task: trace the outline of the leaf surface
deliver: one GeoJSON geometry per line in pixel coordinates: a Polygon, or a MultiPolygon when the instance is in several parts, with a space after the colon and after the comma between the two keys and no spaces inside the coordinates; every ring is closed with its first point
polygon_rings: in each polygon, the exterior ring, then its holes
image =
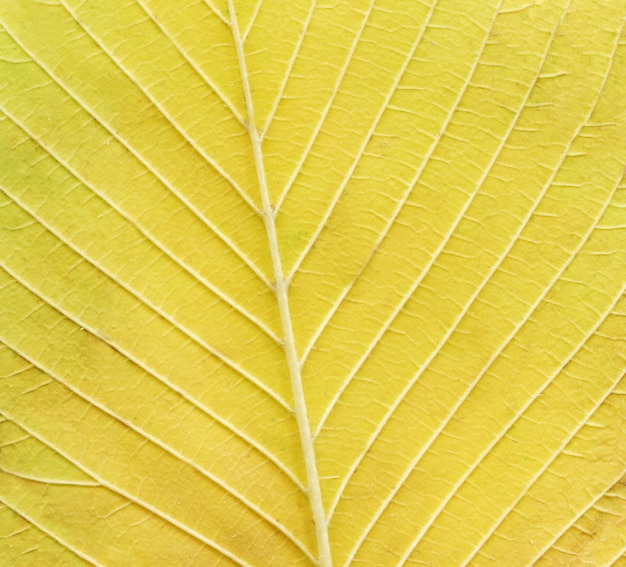
{"type": "Polygon", "coordinates": [[[0,533],[9,565],[579,565],[623,565],[626,548],[626,100],[626,42],[623,1],[468,2],[388,0],[324,1],[11,0],[0,7],[0,140],[0,533]]]}

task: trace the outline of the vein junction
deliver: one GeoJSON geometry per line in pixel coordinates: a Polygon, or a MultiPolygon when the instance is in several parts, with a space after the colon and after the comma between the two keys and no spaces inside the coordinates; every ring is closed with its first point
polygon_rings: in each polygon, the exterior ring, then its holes
{"type": "Polygon", "coordinates": [[[275,292],[278,304],[283,334],[282,344],[288,365],[294,401],[294,410],[299,432],[307,478],[307,491],[315,528],[318,548],[318,566],[323,567],[332,567],[326,517],[324,511],[312,435],[303,391],[301,369],[297,356],[288,300],[287,283],[282,266],[277,237],[274,212],[271,205],[266,179],[260,136],[256,128],[253,105],[247,71],[243,44],[239,29],[233,0],[227,0],[231,17],[231,26],[239,64],[248,118],[248,130],[251,141],[262,203],[262,211],[275,278],[275,292]]]}

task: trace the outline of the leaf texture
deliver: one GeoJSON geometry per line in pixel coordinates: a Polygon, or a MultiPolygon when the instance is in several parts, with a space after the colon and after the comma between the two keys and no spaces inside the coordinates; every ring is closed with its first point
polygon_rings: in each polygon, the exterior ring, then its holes
{"type": "Polygon", "coordinates": [[[626,527],[626,4],[621,0],[493,0],[477,2],[385,0],[333,1],[12,0],[0,3],[0,190],[0,543],[8,565],[197,566],[346,565],[626,565],[626,527]]]}

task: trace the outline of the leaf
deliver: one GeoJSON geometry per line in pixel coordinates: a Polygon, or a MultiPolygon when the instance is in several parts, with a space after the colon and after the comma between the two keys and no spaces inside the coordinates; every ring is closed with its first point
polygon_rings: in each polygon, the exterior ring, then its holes
{"type": "Polygon", "coordinates": [[[410,2],[405,0],[338,2],[107,0],[14,0],[0,3],[1,130],[0,209],[1,527],[3,554],[8,565],[625,565],[626,545],[626,269],[626,45],[623,1],[410,2]]]}

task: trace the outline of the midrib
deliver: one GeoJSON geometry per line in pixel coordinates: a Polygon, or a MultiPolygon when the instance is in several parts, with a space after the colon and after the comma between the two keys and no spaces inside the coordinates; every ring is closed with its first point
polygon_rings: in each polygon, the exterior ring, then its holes
{"type": "Polygon", "coordinates": [[[262,203],[262,213],[273,267],[275,283],[275,292],[279,310],[283,335],[282,343],[288,366],[294,402],[294,411],[300,438],[307,478],[307,493],[315,527],[318,550],[318,566],[323,567],[332,567],[326,518],[324,511],[315,454],[302,383],[301,369],[297,356],[288,300],[287,285],[282,266],[279,249],[274,215],[267,186],[261,143],[255,122],[254,111],[247,71],[244,50],[240,34],[233,0],[227,0],[231,19],[231,28],[237,53],[248,119],[247,126],[253,150],[254,160],[262,203]]]}

